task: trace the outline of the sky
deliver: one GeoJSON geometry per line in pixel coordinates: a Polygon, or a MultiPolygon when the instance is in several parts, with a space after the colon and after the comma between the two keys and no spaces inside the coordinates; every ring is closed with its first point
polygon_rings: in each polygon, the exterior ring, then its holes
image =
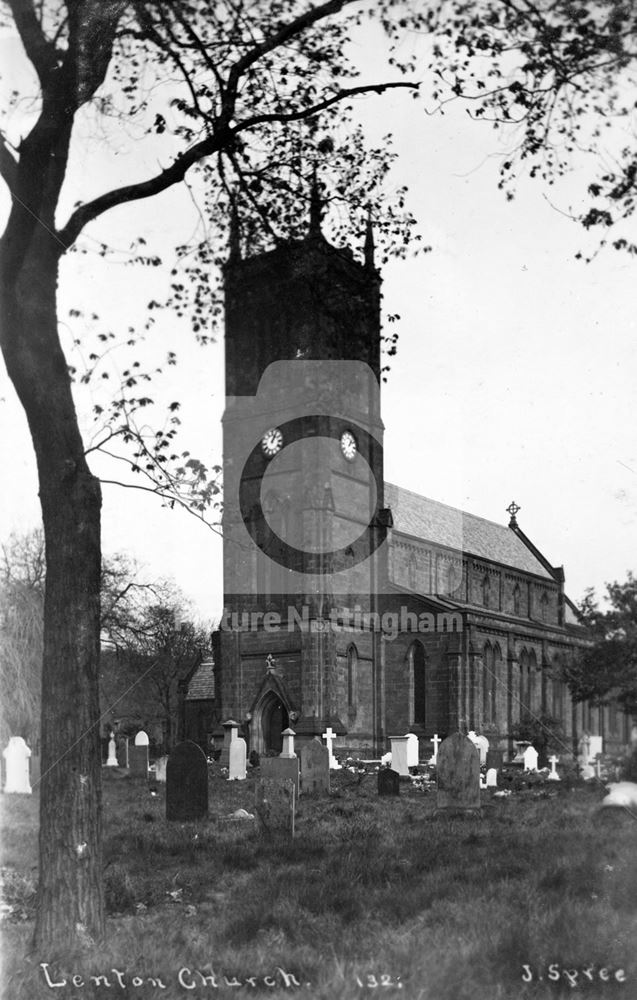
{"type": "MultiPolygon", "coordinates": [[[[430,253],[383,267],[384,308],[400,315],[398,352],[382,392],[386,479],[417,492],[506,525],[510,500],[520,504],[519,525],[553,564],[565,566],[567,594],[578,601],[590,585],[600,594],[606,584],[637,568],[637,445],[635,440],[637,324],[634,296],[634,261],[610,249],[587,265],[575,259],[577,251],[592,244],[568,216],[590,171],[590,162],[576,161],[572,175],[550,192],[540,181],[522,180],[511,203],[496,189],[503,139],[485,123],[472,122],[460,105],[448,107],[444,116],[425,116],[422,105],[397,90],[357,102],[357,111],[371,141],[392,130],[399,157],[392,179],[409,187],[409,203],[430,253]]],[[[193,207],[188,191],[182,187],[151,201],[114,210],[87,230],[85,246],[103,240],[123,249],[120,259],[108,262],[95,255],[74,255],[65,262],[60,285],[61,315],[73,306],[91,308],[115,331],[143,321],[145,303],[152,298],[156,273],[127,266],[125,249],[142,232],[150,248],[165,248],[186,239],[193,228],[193,207]]],[[[219,619],[222,603],[220,536],[183,511],[163,509],[154,496],[107,484],[103,488],[103,551],[124,551],[139,562],[145,579],[174,578],[202,619],[219,619]]],[[[160,366],[168,350],[176,350],[180,363],[153,380],[156,398],[181,400],[182,444],[211,466],[221,459],[220,421],[224,403],[223,344],[196,346],[186,324],[162,323],[142,350],[145,363],[160,366]]],[[[3,367],[0,371],[0,461],[6,485],[0,496],[0,541],[39,523],[35,465],[25,419],[3,367]]],[[[114,146],[98,135],[75,146],[65,192],[66,205],[93,195],[154,164],[152,148],[142,160],[136,143],[123,133],[114,146]]],[[[380,39],[371,28],[356,43],[356,57],[364,73],[378,72],[380,39]]],[[[6,34],[0,41],[0,57],[22,72],[17,41],[6,34]]],[[[87,428],[91,398],[78,395],[78,407],[87,428]]],[[[113,479],[111,466],[94,459],[95,472],[113,479]]],[[[0,214],[7,212],[5,191],[0,194],[0,214]]]]}

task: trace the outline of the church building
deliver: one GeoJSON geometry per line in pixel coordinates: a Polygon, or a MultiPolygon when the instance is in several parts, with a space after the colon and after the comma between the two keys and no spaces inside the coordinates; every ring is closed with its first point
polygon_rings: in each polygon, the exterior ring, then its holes
{"type": "Polygon", "coordinates": [[[380,278],[374,259],[373,234],[369,225],[360,262],[349,249],[336,249],[322,236],[319,204],[314,197],[308,236],[254,256],[242,255],[235,226],[226,271],[226,410],[224,416],[224,614],[216,640],[214,670],[206,663],[206,684],[195,676],[187,698],[204,698],[209,712],[190,710],[200,721],[197,739],[221,735],[224,720],[235,719],[251,751],[279,751],[282,731],[292,727],[299,743],[331,730],[337,734],[336,749],[360,756],[385,753],[391,736],[415,733],[423,745],[457,731],[483,733],[493,746],[511,754],[516,727],[527,718],[558,720],[566,752],[575,751],[583,734],[604,736],[604,749],[628,742],[628,720],[618,711],[573,704],[559,671],[587,642],[586,632],[565,592],[563,568],[554,566],[525,534],[516,519],[520,509],[513,501],[507,508],[508,523],[498,524],[383,481],[383,427],[380,408],[381,363],[380,278]]]}

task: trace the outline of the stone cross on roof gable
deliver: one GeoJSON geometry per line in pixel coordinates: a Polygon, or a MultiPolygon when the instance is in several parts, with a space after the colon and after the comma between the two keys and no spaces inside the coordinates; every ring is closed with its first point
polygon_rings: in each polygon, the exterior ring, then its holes
{"type": "Polygon", "coordinates": [[[521,510],[521,506],[517,505],[515,501],[512,501],[506,510],[510,515],[509,527],[513,527],[517,526],[517,522],[516,517],[517,513],[521,510]]]}

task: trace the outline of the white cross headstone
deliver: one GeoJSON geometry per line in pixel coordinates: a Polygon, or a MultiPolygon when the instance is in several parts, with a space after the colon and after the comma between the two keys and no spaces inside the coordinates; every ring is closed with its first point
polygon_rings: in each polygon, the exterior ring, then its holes
{"type": "Polygon", "coordinates": [[[524,768],[525,771],[537,771],[538,753],[533,746],[528,746],[524,752],[523,758],[524,768]]]}
{"type": "Polygon", "coordinates": [[[557,781],[561,780],[556,770],[556,766],[559,760],[559,758],[554,754],[548,759],[551,766],[551,771],[548,776],[547,780],[557,781]]]}
{"type": "Polygon", "coordinates": [[[418,738],[414,733],[409,733],[407,736],[407,768],[418,767],[419,761],[419,743],[418,738]]]}
{"type": "Polygon", "coordinates": [[[10,737],[9,742],[3,753],[5,760],[5,772],[6,776],[4,793],[32,794],[29,778],[29,759],[31,755],[31,751],[22,737],[10,737]]]}
{"type": "Polygon", "coordinates": [[[435,733],[433,738],[428,741],[434,744],[434,749],[433,756],[430,762],[435,764],[437,760],[438,748],[439,744],[443,741],[439,737],[437,733],[435,733]]]}
{"type": "Polygon", "coordinates": [[[294,750],[294,738],[296,734],[291,728],[287,728],[282,733],[283,741],[282,746],[282,750],[279,756],[284,758],[291,759],[297,756],[294,750]]]}
{"type": "Polygon", "coordinates": [[[149,737],[145,731],[140,731],[135,735],[134,746],[149,746],[149,737]]]}
{"type": "Polygon", "coordinates": [[[336,737],[336,736],[331,727],[328,727],[325,733],[322,734],[322,738],[326,740],[326,742],[329,754],[329,763],[330,769],[340,769],[340,765],[334,756],[333,751],[333,743],[336,737]]]}
{"type": "Polygon", "coordinates": [[[113,732],[111,733],[108,745],[108,758],[106,764],[108,767],[118,766],[118,763],[116,753],[116,743],[113,732]]]}

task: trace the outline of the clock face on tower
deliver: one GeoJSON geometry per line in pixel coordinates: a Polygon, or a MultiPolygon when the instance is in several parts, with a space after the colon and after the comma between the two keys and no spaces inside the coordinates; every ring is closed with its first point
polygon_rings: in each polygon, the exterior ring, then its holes
{"type": "Polygon", "coordinates": [[[283,436],[281,431],[277,428],[269,428],[264,434],[261,440],[261,447],[263,452],[268,458],[272,458],[281,450],[283,443],[283,436]]]}
{"type": "Polygon", "coordinates": [[[352,432],[346,429],[341,436],[340,443],[342,452],[346,460],[353,461],[357,452],[357,442],[352,432]]]}

